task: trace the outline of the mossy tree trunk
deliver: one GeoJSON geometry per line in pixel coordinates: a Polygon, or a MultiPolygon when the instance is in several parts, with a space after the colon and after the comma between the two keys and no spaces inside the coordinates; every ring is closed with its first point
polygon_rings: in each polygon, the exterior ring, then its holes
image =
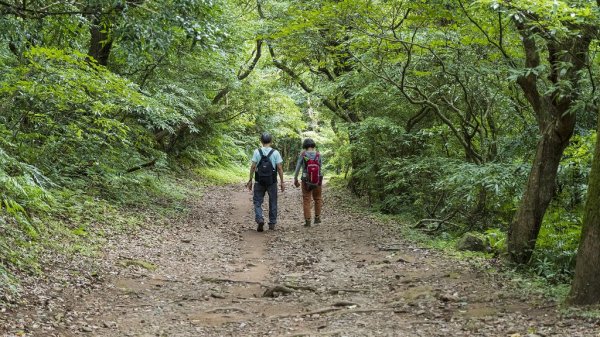
{"type": "MultiPolygon", "coordinates": [[[[575,274],[568,301],[572,304],[577,305],[583,305],[596,304],[600,303],[600,142],[598,138],[596,142],[593,161],[588,184],[588,196],[584,211],[583,226],[580,245],[577,256],[575,274]]],[[[598,127],[598,133],[600,133],[600,121],[598,127]]]]}

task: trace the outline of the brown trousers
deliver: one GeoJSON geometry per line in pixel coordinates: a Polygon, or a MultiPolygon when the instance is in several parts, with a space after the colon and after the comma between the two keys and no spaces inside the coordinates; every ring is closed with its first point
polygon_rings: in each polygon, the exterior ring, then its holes
{"type": "Polygon", "coordinates": [[[304,216],[305,220],[311,220],[311,196],[314,201],[315,217],[320,217],[321,215],[322,203],[323,205],[322,196],[322,186],[317,186],[319,187],[312,189],[314,190],[309,190],[306,183],[302,183],[302,188],[303,208],[304,216]]]}

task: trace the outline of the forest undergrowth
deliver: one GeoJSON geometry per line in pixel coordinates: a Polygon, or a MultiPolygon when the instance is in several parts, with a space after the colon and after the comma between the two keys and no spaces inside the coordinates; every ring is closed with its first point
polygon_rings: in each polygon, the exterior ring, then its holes
{"type": "Polygon", "coordinates": [[[218,185],[238,181],[242,171],[239,167],[230,167],[200,168],[193,171],[181,169],[171,173],[138,172],[125,179],[121,185],[105,187],[101,190],[83,189],[52,188],[44,191],[44,207],[30,207],[27,211],[18,208],[17,217],[4,216],[0,217],[0,229],[3,233],[0,238],[0,306],[7,307],[18,305],[23,295],[33,288],[38,281],[46,279],[46,272],[52,269],[65,269],[74,268],[73,275],[84,275],[94,278],[93,263],[87,267],[77,262],[78,258],[92,262],[102,250],[106,242],[116,235],[134,232],[142,227],[159,223],[169,224],[169,219],[189,212],[187,200],[200,197],[207,186],[218,185]]]}

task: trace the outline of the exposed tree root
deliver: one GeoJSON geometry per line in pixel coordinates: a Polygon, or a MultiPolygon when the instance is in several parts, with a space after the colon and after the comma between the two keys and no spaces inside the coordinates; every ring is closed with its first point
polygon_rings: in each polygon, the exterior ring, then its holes
{"type": "Polygon", "coordinates": [[[217,307],[206,311],[206,313],[214,313],[228,311],[234,311],[239,312],[244,314],[248,314],[248,311],[245,310],[237,307],[217,307]]]}
{"type": "Polygon", "coordinates": [[[262,285],[262,283],[261,282],[253,281],[237,280],[225,278],[202,277],[201,277],[201,280],[206,282],[219,283],[234,283],[253,284],[262,285]]]}
{"type": "Polygon", "coordinates": [[[311,286],[295,285],[287,283],[286,282],[285,287],[296,290],[303,290],[315,292],[318,290],[316,288],[311,286]]]}
{"type": "Polygon", "coordinates": [[[330,289],[328,292],[331,294],[337,294],[345,292],[348,293],[354,293],[367,292],[370,290],[368,289],[364,289],[346,288],[333,288],[335,289],[330,289]]]}
{"type": "Polygon", "coordinates": [[[345,307],[354,306],[358,306],[358,304],[353,302],[345,301],[340,301],[333,304],[334,307],[345,307]]]}
{"type": "Polygon", "coordinates": [[[293,292],[293,290],[285,286],[278,285],[274,285],[276,286],[270,287],[263,293],[262,297],[276,297],[277,293],[284,294],[289,294],[293,292]]]}

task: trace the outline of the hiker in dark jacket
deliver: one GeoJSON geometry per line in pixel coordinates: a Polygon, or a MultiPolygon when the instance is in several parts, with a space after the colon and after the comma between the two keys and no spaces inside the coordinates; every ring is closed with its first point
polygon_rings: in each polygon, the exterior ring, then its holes
{"type": "Polygon", "coordinates": [[[264,222],[262,206],[266,192],[269,196],[269,229],[274,230],[277,222],[277,174],[279,175],[281,191],[285,191],[283,176],[283,170],[282,166],[283,160],[280,154],[277,150],[271,148],[272,139],[271,135],[267,133],[263,133],[260,138],[262,147],[255,150],[252,159],[250,170],[250,178],[246,185],[249,190],[253,190],[253,178],[254,182],[253,201],[255,213],[255,220],[257,224],[257,231],[261,233],[264,229],[264,222]]]}
{"type": "Polygon", "coordinates": [[[322,182],[323,178],[322,169],[322,159],[319,152],[317,151],[315,142],[312,139],[308,138],[303,141],[303,150],[298,157],[294,177],[294,185],[297,187],[302,186],[303,210],[305,222],[305,226],[311,226],[311,197],[314,201],[314,224],[321,224],[322,196],[322,182]],[[298,179],[298,175],[302,168],[301,184],[298,179]]]}

